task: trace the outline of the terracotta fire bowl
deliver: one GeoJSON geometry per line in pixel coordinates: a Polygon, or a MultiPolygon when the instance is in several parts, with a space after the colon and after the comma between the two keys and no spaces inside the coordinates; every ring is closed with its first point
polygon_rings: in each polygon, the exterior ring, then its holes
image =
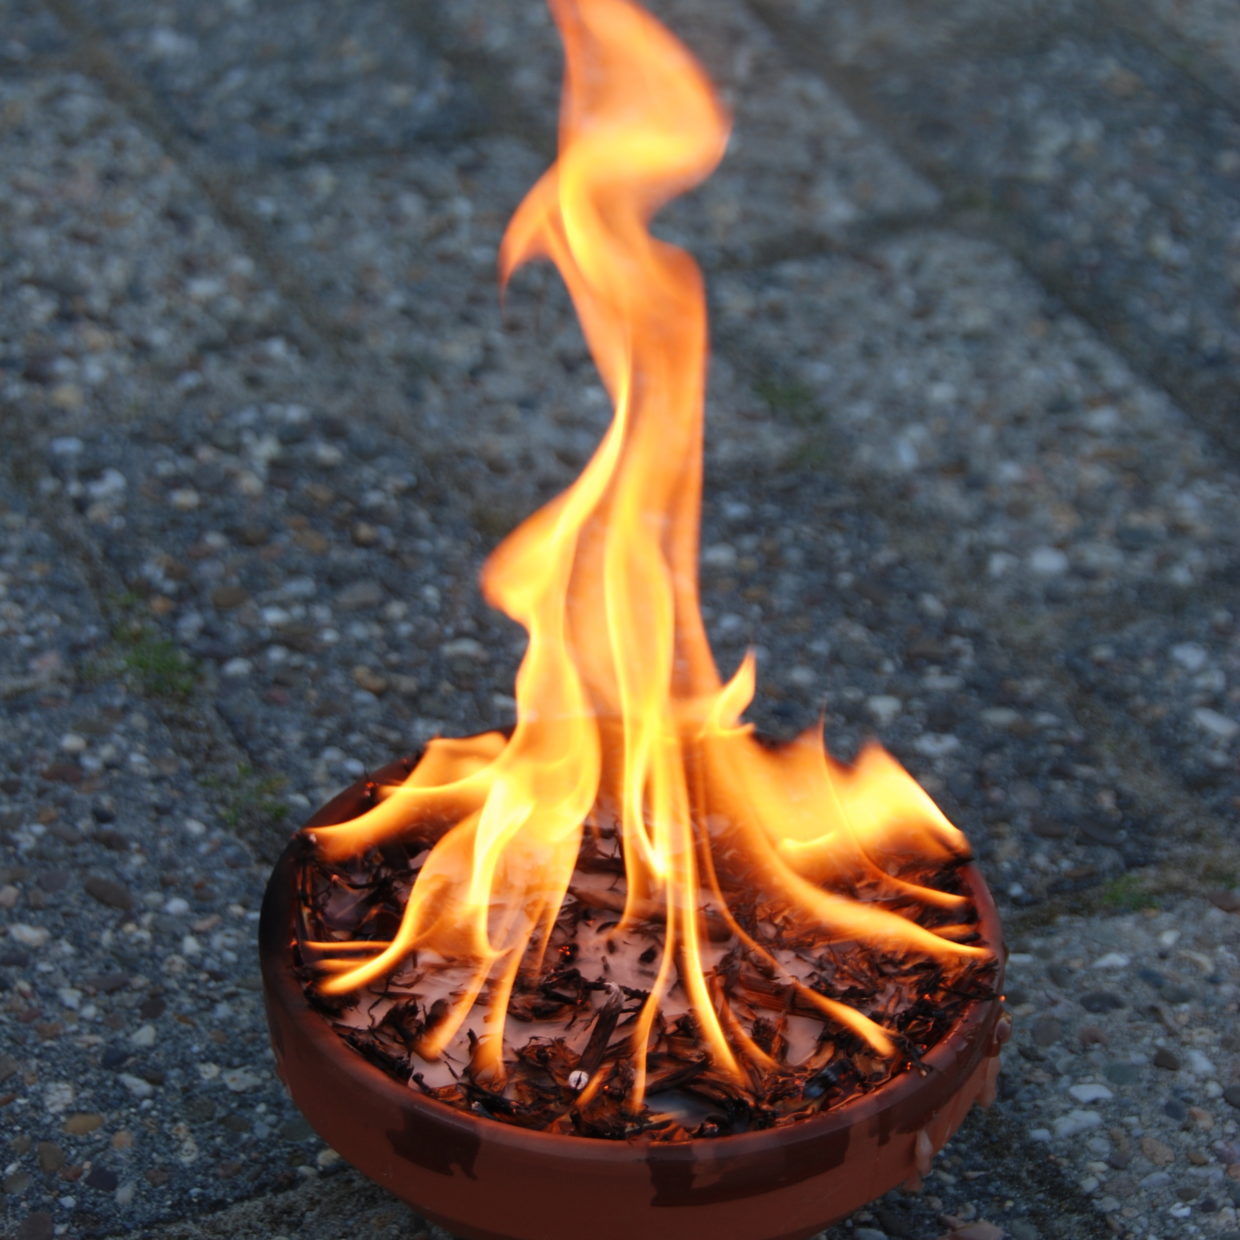
{"type": "MultiPolygon", "coordinates": [[[[296,869],[301,846],[295,838],[277,862],[265,894],[260,929],[260,949],[269,1024],[278,1070],[296,1104],[317,1132],[351,1164],[433,1221],[470,1240],[675,1240],[702,1235],[717,1240],[801,1240],[929,1168],[930,1160],[961,1124],[974,1102],[992,1098],[1000,1048],[1010,1026],[999,999],[967,1002],[954,1025],[923,1059],[924,1075],[911,1070],[842,1107],[782,1128],[678,1143],[604,1140],[532,1131],[477,1116],[423,1096],[392,1078],[342,1042],[325,1018],[308,1003],[296,974],[296,869]]],[[[1001,929],[992,899],[976,867],[967,866],[963,876],[980,914],[979,933],[1002,961],[1001,929]]],[[[361,780],[314,815],[308,827],[343,821],[362,810],[366,783],[361,780]]],[[[399,780],[407,768],[395,763],[374,778],[399,780]]]]}

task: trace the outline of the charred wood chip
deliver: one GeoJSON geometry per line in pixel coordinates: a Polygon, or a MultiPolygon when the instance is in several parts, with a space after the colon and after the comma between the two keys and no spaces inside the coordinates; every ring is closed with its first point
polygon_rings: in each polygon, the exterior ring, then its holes
{"type": "MultiPolygon", "coordinates": [[[[824,946],[745,894],[737,862],[724,857],[716,867],[729,912],[750,939],[795,953],[805,964],[805,985],[878,1021],[895,1037],[900,1054],[889,1061],[810,1003],[784,975],[739,937],[726,949],[708,978],[713,1001],[735,1013],[756,1045],[776,1062],[742,1084],[714,1069],[698,1022],[692,1014],[655,1015],[647,1064],[647,1106],[637,1115],[628,1106],[635,1074],[629,1034],[649,992],[608,981],[606,955],[597,976],[582,975],[577,936],[583,923],[595,935],[615,928],[623,897],[611,892],[592,904],[588,895],[566,902],[558,915],[544,963],[520,974],[510,999],[510,1038],[523,1022],[548,1022],[564,1036],[530,1038],[516,1047],[502,1088],[470,1063],[450,1085],[428,1087],[415,1048],[452,1010],[450,996],[428,1003],[422,988],[425,969],[412,954],[395,972],[361,993],[324,995],[319,964],[327,952],[308,943],[344,943],[352,939],[383,941],[393,938],[432,837],[447,824],[439,824],[339,864],[327,863],[304,836],[296,887],[300,909],[294,969],[311,1005],[333,1023],[343,1042],[391,1076],[442,1102],[526,1128],[612,1139],[682,1140],[787,1125],[870,1092],[904,1071],[924,1071],[921,1058],[947,1033],[963,1004],[995,998],[996,962],[970,959],[945,963],[840,941],[824,946]],[[822,1030],[814,1049],[798,1064],[788,1064],[785,1030],[790,1016],[812,1017],[822,1030]],[[570,1085],[570,1077],[584,1072],[591,1086],[570,1085]],[[370,1025],[356,1026],[359,1011],[370,1025]]],[[[939,908],[893,899],[878,880],[863,891],[860,883],[838,885],[928,928],[973,925],[977,911],[939,908]]],[[[582,872],[623,873],[614,824],[601,824],[582,848],[582,872]]],[[[966,890],[955,860],[931,876],[911,866],[896,876],[957,892],[966,890]]],[[[654,963],[663,948],[656,939],[640,955],[642,964],[654,963]]],[[[726,921],[713,912],[704,919],[707,932],[726,921]]],[[[605,952],[621,950],[606,939],[605,952]]]]}

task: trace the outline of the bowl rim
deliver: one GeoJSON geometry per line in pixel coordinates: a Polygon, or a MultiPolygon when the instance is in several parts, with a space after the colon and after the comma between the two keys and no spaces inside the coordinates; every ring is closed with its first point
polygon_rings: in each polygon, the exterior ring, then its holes
{"type": "Polygon", "coordinates": [[[335,1063],[351,1085],[369,1094],[383,1094],[394,1107],[412,1107],[452,1129],[477,1136],[480,1129],[489,1145],[524,1150],[534,1141],[560,1157],[615,1161],[684,1159],[686,1150],[715,1151],[720,1158],[740,1157],[820,1140],[897,1109],[924,1091],[937,1096],[936,1084],[950,1083],[946,1095],[927,1112],[932,1116],[969,1078],[990,1047],[1002,1007],[1002,989],[1006,955],[997,908],[975,860],[967,861],[959,871],[977,910],[979,934],[996,955],[995,995],[966,1001],[948,1030],[920,1061],[923,1071],[906,1070],[868,1093],[857,1096],[845,1104],[784,1125],[749,1132],[662,1142],[639,1134],[617,1139],[553,1132],[511,1124],[459,1108],[415,1091],[347,1045],[320,1010],[312,1006],[294,972],[294,869],[308,845],[306,834],[315,827],[348,820],[364,805],[369,784],[399,777],[409,771],[409,759],[399,759],[356,781],[321,807],[289,840],[275,864],[265,890],[259,926],[260,959],[266,998],[298,1022],[300,1031],[335,1063]]]}

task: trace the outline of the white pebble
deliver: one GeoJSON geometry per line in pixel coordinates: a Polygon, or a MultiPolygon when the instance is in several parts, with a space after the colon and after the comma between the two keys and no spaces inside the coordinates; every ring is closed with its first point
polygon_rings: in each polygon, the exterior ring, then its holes
{"type": "MultiPolygon", "coordinates": [[[[185,289],[189,297],[196,302],[204,302],[219,296],[226,289],[223,280],[216,276],[200,276],[189,279],[186,283],[185,289]]],[[[169,29],[159,27],[154,34],[152,41],[159,53],[173,55],[192,52],[195,46],[193,41],[169,29]]]]}
{"type": "Polygon", "coordinates": [[[1109,1100],[1113,1098],[1113,1092],[1104,1085],[1097,1083],[1084,1083],[1071,1086],[1068,1091],[1073,1098],[1082,1103],[1090,1103],[1109,1100]]]}
{"type": "Polygon", "coordinates": [[[466,637],[462,637],[446,643],[442,648],[441,653],[444,658],[464,657],[484,662],[488,657],[486,649],[479,641],[466,637]]]}
{"type": "Polygon", "coordinates": [[[50,938],[50,931],[44,927],[35,926],[25,923],[15,923],[9,926],[10,936],[24,946],[35,948],[44,947],[50,938]]]}
{"type": "Polygon", "coordinates": [[[1205,666],[1208,656],[1206,649],[1201,644],[1194,642],[1185,642],[1172,646],[1170,652],[1172,659],[1190,672],[1197,672],[1205,666]]]}
{"type": "Polygon", "coordinates": [[[86,489],[89,497],[94,500],[102,500],[119,496],[127,489],[127,478],[114,468],[107,468],[102,473],[99,478],[87,484],[86,489]]]}
{"type": "Polygon", "coordinates": [[[140,1048],[150,1048],[156,1043],[156,1031],[154,1026],[148,1023],[141,1026],[130,1035],[130,1044],[140,1048]]]}
{"type": "Polygon", "coordinates": [[[1116,429],[1121,423],[1121,417],[1118,410],[1113,406],[1101,406],[1085,415],[1084,421],[1087,426],[1096,431],[1106,432],[1116,429]]]}
{"type": "Polygon", "coordinates": [[[141,1078],[127,1073],[122,1073],[119,1078],[123,1084],[135,1098],[140,1099],[150,1098],[154,1091],[152,1085],[141,1078]]]}
{"type": "Polygon", "coordinates": [[[1225,741],[1230,741],[1240,734],[1240,723],[1210,708],[1200,707],[1193,711],[1194,721],[1201,727],[1215,736],[1225,741]]]}
{"type": "Polygon", "coordinates": [[[995,579],[1005,576],[1016,562],[1016,558],[1007,552],[992,552],[987,561],[987,573],[990,578],[995,579]]]}
{"type": "Polygon", "coordinates": [[[877,721],[880,727],[887,728],[899,714],[903,705],[900,699],[890,695],[874,695],[867,700],[867,708],[877,721]]]}
{"type": "Polygon", "coordinates": [[[1202,1052],[1194,1047],[1185,1052],[1188,1069],[1196,1076],[1209,1078],[1216,1076],[1217,1070],[1213,1062],[1202,1052]]]}
{"type": "Polygon", "coordinates": [[[1041,547],[1034,550],[1029,557],[1029,568],[1035,573],[1041,576],[1058,576],[1066,572],[1069,566],[1068,556],[1061,550],[1051,547],[1041,547]]]}
{"type": "Polygon", "coordinates": [[[738,558],[737,552],[734,546],[724,543],[716,543],[704,548],[701,554],[701,560],[704,565],[717,568],[727,568],[735,564],[738,558]]]}
{"type": "Polygon", "coordinates": [[[164,911],[170,915],[179,916],[188,913],[190,906],[188,902],[183,897],[175,896],[169,898],[165,904],[164,911]]]}
{"type": "Polygon", "coordinates": [[[1052,1126],[1055,1136],[1062,1138],[1070,1137],[1094,1127],[1099,1126],[1102,1122],[1102,1117],[1098,1112],[1075,1109],[1064,1115],[1054,1120],[1052,1126]]]}
{"type": "Polygon", "coordinates": [[[228,1089],[233,1092],[239,1093],[248,1091],[258,1086],[261,1082],[259,1077],[245,1069],[228,1069],[221,1073],[221,1078],[228,1089]]]}
{"type": "Polygon", "coordinates": [[[1117,952],[1109,952],[1093,962],[1093,967],[1103,969],[1127,968],[1130,963],[1130,959],[1127,955],[1117,952]]]}
{"type": "Polygon", "coordinates": [[[67,733],[60,739],[60,748],[65,752],[71,754],[81,754],[87,747],[87,742],[85,738],[75,733],[67,733]]]}
{"type": "Polygon", "coordinates": [[[44,1104],[47,1111],[53,1114],[58,1114],[66,1110],[74,1101],[76,1097],[75,1086],[70,1082],[51,1082],[46,1087],[44,1093],[44,1104]]]}
{"type": "Polygon", "coordinates": [[[944,756],[956,750],[961,743],[955,735],[936,733],[924,733],[914,740],[913,745],[918,751],[932,758],[944,756]]]}

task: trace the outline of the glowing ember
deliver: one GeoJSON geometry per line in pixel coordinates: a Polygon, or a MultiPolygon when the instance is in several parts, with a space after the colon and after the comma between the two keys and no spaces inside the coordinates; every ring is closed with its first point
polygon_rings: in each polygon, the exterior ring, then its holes
{"type": "Polygon", "coordinates": [[[937,1034],[917,1012],[923,989],[977,983],[988,952],[972,943],[972,906],[951,875],[968,845],[894,758],[871,746],[852,769],[833,763],[816,734],[775,750],[739,721],[755,690],[752,657],[724,684],[717,672],[699,616],[697,570],[706,325],[701,275],[689,255],[650,236],[646,224],[661,204],[706,177],[724,153],[728,122],[701,69],[665,29],[627,0],[551,0],[568,54],[559,157],[517,211],[502,245],[503,277],[532,257],[551,257],[566,281],[616,412],[610,429],[577,483],[517,529],[490,558],[482,579],[487,599],[526,628],[530,642],[516,679],[517,723],[512,732],[434,741],[404,782],[375,787],[372,806],[352,820],[313,831],[315,860],[306,898],[318,936],[301,944],[322,999],[405,1030],[412,1055],[402,1062],[423,1086],[447,1096],[464,1080],[499,1100],[531,1063],[584,1109],[603,1091],[634,1118],[677,1082],[672,1058],[753,1098],[774,1099],[779,1081],[804,1081],[846,1048],[878,1079],[911,1060],[937,1034]]]}

